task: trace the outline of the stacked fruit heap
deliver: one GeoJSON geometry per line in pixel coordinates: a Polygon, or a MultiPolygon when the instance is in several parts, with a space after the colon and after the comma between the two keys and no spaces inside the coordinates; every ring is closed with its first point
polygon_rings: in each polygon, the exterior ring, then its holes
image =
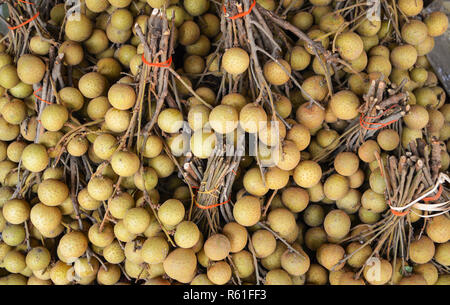
{"type": "Polygon", "coordinates": [[[447,187],[450,143],[450,105],[426,56],[434,47],[434,38],[445,33],[449,22],[443,12],[425,12],[422,0],[379,1],[380,17],[371,13],[377,9],[361,1],[303,0],[81,0],[77,8],[56,0],[41,7],[30,2],[7,1],[9,32],[0,40],[0,284],[210,284],[450,284],[450,191],[447,187]]]}

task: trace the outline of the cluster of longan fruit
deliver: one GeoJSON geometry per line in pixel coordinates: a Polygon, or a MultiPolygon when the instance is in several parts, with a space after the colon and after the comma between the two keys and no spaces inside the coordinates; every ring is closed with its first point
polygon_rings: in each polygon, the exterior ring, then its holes
{"type": "MultiPolygon", "coordinates": [[[[412,240],[409,250],[411,272],[406,277],[402,263],[380,257],[378,265],[365,264],[374,250],[370,245],[354,253],[361,245],[357,242],[342,244],[343,239],[357,235],[382,219],[388,208],[384,194],[386,186],[375,152],[385,161],[389,155],[416,139],[430,135],[448,144],[441,152],[441,172],[449,168],[450,107],[445,102],[446,96],[426,56],[434,48],[434,38],[444,33],[448,25],[447,17],[441,12],[424,14],[422,0],[398,0],[401,43],[394,39],[397,34],[384,12],[379,20],[362,19],[354,30],[343,27],[348,20],[344,12],[335,12],[335,2],[330,0],[257,0],[259,6],[274,12],[279,6],[290,9],[287,20],[327,50],[336,52],[347,65],[323,67],[325,57],[316,53],[313,46],[299,40],[273,60],[262,57],[262,74],[272,90],[273,109],[254,101],[248,88],[217,97],[216,88],[207,82],[194,85],[205,71],[219,80],[228,73],[232,78],[249,76],[252,59],[243,45],[215,52],[213,47],[221,40],[221,17],[215,2],[206,0],[83,0],[80,14],[67,16],[64,2],[51,7],[48,23],[64,30],[64,41],[58,42],[31,32],[28,52],[15,61],[4,42],[0,47],[0,284],[95,284],[108,285],[129,283],[162,284],[181,283],[193,285],[243,283],[253,284],[260,280],[267,285],[340,284],[386,284],[392,280],[396,284],[449,284],[449,274],[439,274],[434,263],[450,266],[450,220],[446,214],[428,220],[424,236],[412,240]],[[182,108],[163,107],[156,121],[157,132],[135,140],[130,147],[122,139],[128,132],[138,100],[137,78],[142,70],[144,47],[135,29],[139,26],[144,35],[148,34],[147,21],[159,8],[171,22],[176,51],[184,55],[172,66],[180,76],[171,88],[181,100],[182,108]],[[203,226],[190,220],[191,191],[178,174],[176,163],[183,164],[187,156],[207,160],[223,142],[237,146],[240,137],[254,137],[259,143],[255,155],[244,155],[237,171],[230,204],[233,219],[210,234],[203,226]],[[389,127],[383,128],[371,139],[364,141],[357,151],[345,151],[335,154],[331,169],[314,159],[324,151],[337,147],[341,136],[360,115],[359,108],[371,82],[381,76],[392,85],[404,84],[409,106],[401,132],[389,127]],[[54,101],[46,103],[36,97],[48,70],[50,48],[55,48],[63,62],[61,72],[64,87],[54,87],[54,101]],[[332,96],[326,81],[329,75],[340,82],[332,96]],[[299,75],[302,89],[283,90],[299,75]],[[74,173],[67,162],[76,162],[78,170],[74,173]],[[354,276],[361,267],[363,271],[360,279],[354,276]]],[[[154,102],[143,118],[144,124],[151,120],[156,107],[154,102]]],[[[408,215],[412,223],[419,222],[421,211],[408,215]]]]}

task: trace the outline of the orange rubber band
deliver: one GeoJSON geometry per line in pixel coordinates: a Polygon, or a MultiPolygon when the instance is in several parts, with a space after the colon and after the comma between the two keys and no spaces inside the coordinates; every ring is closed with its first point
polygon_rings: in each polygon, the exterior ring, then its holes
{"type": "Polygon", "coordinates": [[[391,213],[396,216],[403,216],[407,215],[410,211],[411,210],[407,210],[403,212],[400,212],[390,209],[391,213]]]}
{"type": "Polygon", "coordinates": [[[395,104],[390,107],[377,116],[366,116],[363,114],[360,115],[359,122],[361,127],[367,130],[377,130],[385,127],[397,121],[398,121],[398,119],[389,121],[390,122],[382,123],[372,122],[368,122],[364,119],[377,119],[381,117],[388,111],[398,106],[399,105],[395,104]],[[377,127],[369,127],[364,125],[380,125],[377,127]]]}
{"type": "MultiPolygon", "coordinates": [[[[410,211],[409,209],[403,212],[399,212],[390,208],[391,213],[396,216],[403,216],[407,215],[410,211]]],[[[388,202],[388,203],[391,208],[391,203],[389,199],[388,202]]]]}
{"type": "Polygon", "coordinates": [[[19,2],[26,3],[24,4],[36,5],[33,3],[22,0],[16,0],[19,2]]]}
{"type": "Polygon", "coordinates": [[[395,104],[393,105],[387,109],[383,111],[380,115],[376,116],[364,116],[365,118],[372,119],[377,119],[384,115],[386,112],[398,106],[399,105],[395,104]]]}
{"type": "Polygon", "coordinates": [[[145,58],[144,54],[142,54],[142,60],[145,64],[149,66],[166,68],[171,66],[172,60],[172,56],[167,60],[165,62],[159,63],[154,63],[148,62],[145,58]]]}
{"type": "Polygon", "coordinates": [[[40,87],[40,88],[33,92],[33,95],[38,99],[41,101],[42,101],[50,105],[51,104],[52,104],[51,102],[44,100],[36,94],[38,92],[42,90],[42,87],[40,87]]]}
{"type": "MultiPolygon", "coordinates": [[[[246,11],[235,15],[236,16],[228,16],[228,18],[234,20],[245,16],[249,14],[255,6],[256,4],[256,0],[253,0],[253,2],[250,6],[249,10],[246,11]]],[[[226,13],[226,8],[227,7],[223,6],[223,12],[226,13]]]]}
{"type": "Polygon", "coordinates": [[[220,206],[221,205],[228,203],[231,200],[227,200],[223,202],[216,204],[208,206],[206,206],[200,205],[195,199],[195,204],[196,204],[198,208],[206,210],[209,209],[220,206]]]}
{"type": "Polygon", "coordinates": [[[34,16],[22,23],[18,25],[13,27],[9,27],[9,26],[7,27],[11,30],[14,30],[23,26],[29,23],[35,19],[39,16],[39,12],[37,12],[34,16]]]}
{"type": "Polygon", "coordinates": [[[383,128],[392,124],[399,120],[398,119],[389,121],[389,122],[384,123],[370,122],[364,121],[363,115],[361,115],[359,121],[361,127],[367,130],[377,130],[383,128]],[[380,125],[376,127],[369,127],[364,125],[364,124],[371,125],[380,125]]]}
{"type": "Polygon", "coordinates": [[[423,200],[426,202],[438,200],[442,194],[443,189],[442,184],[439,187],[439,189],[435,196],[429,197],[425,197],[423,200]]]}

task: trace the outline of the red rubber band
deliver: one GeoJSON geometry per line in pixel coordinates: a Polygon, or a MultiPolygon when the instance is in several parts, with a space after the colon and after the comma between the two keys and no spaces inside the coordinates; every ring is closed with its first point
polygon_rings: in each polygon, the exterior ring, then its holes
{"type": "MultiPolygon", "coordinates": [[[[228,18],[234,20],[245,16],[249,14],[255,6],[256,4],[256,0],[253,0],[253,2],[250,6],[249,10],[246,11],[235,15],[233,16],[228,16],[228,18]]],[[[226,13],[226,8],[227,7],[223,6],[223,12],[226,13]]]]}
{"type": "Polygon", "coordinates": [[[407,215],[410,211],[411,210],[407,210],[403,212],[400,212],[390,209],[391,213],[396,216],[403,216],[407,215]]]}
{"type": "Polygon", "coordinates": [[[200,205],[195,199],[195,204],[196,204],[198,208],[206,210],[209,209],[220,206],[221,205],[228,203],[230,201],[229,199],[225,201],[220,203],[208,206],[204,206],[200,205]]]}
{"type": "Polygon", "coordinates": [[[442,193],[443,189],[442,184],[441,186],[440,184],[439,189],[435,196],[430,197],[426,197],[423,199],[425,202],[434,201],[439,199],[442,193]]]}
{"type": "MultiPolygon", "coordinates": [[[[390,208],[391,213],[396,216],[403,216],[407,215],[410,211],[409,209],[403,212],[399,212],[390,208]]],[[[391,203],[389,199],[388,202],[388,203],[391,208],[391,203]]]]}
{"type": "Polygon", "coordinates": [[[360,117],[360,126],[363,128],[367,130],[377,130],[385,127],[390,125],[395,122],[399,120],[398,119],[390,121],[385,123],[367,122],[362,119],[362,117],[360,117]],[[363,124],[374,125],[381,125],[377,127],[368,127],[363,124]]]}
{"type": "Polygon", "coordinates": [[[362,113],[359,120],[361,127],[367,130],[377,130],[385,127],[397,121],[398,121],[398,119],[394,120],[384,123],[370,122],[368,122],[364,119],[377,119],[381,117],[388,111],[398,106],[399,105],[395,104],[390,107],[377,116],[366,116],[362,113]],[[380,125],[377,127],[369,127],[364,125],[380,125]]]}
{"type": "Polygon", "coordinates": [[[39,12],[37,12],[34,16],[22,23],[18,25],[13,27],[9,27],[9,26],[7,27],[11,30],[14,30],[23,26],[29,23],[35,19],[39,16],[39,12]]]}
{"type": "Polygon", "coordinates": [[[153,67],[157,67],[166,68],[171,66],[172,60],[172,56],[167,60],[165,62],[159,63],[154,63],[148,62],[145,58],[144,54],[142,54],[142,61],[147,65],[153,67]]]}
{"type": "Polygon", "coordinates": [[[18,1],[26,4],[35,5],[34,3],[29,2],[22,0],[16,0],[18,1]]]}
{"type": "Polygon", "coordinates": [[[38,99],[41,101],[42,101],[50,105],[51,104],[52,104],[51,102],[44,100],[36,94],[38,92],[42,90],[42,87],[40,87],[40,88],[33,92],[33,95],[38,99]]]}

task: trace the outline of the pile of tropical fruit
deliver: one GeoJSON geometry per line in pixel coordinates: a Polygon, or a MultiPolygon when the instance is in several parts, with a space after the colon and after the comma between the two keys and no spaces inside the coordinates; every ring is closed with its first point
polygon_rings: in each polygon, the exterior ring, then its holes
{"type": "Polygon", "coordinates": [[[9,11],[8,30],[0,40],[0,285],[139,284],[216,284],[317,285],[450,284],[450,194],[448,170],[450,162],[450,104],[426,56],[435,46],[435,38],[446,32],[449,22],[444,12],[428,12],[422,0],[379,1],[375,2],[316,0],[81,0],[74,4],[53,0],[41,6],[26,1],[4,1],[9,11]]]}

